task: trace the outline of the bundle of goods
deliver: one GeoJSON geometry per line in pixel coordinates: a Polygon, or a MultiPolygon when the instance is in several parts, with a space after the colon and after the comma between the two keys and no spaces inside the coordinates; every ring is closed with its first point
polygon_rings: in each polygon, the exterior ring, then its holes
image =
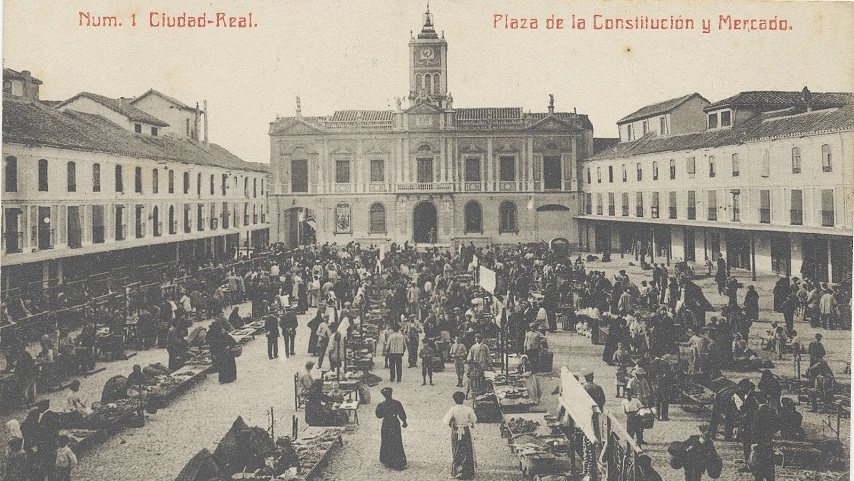
{"type": "Polygon", "coordinates": [[[265,461],[275,450],[275,446],[269,434],[264,429],[257,427],[248,427],[241,417],[237,417],[230,429],[222,439],[214,452],[214,456],[223,471],[230,474],[238,472],[254,472],[265,466],[265,461]]]}
{"type": "Polygon", "coordinates": [[[107,427],[121,418],[132,413],[134,413],[141,409],[143,402],[139,399],[118,399],[113,402],[97,405],[92,414],[86,418],[86,428],[94,430],[98,430],[107,427]]]}
{"type": "Polygon", "coordinates": [[[480,422],[488,423],[501,421],[501,412],[498,406],[494,392],[489,392],[475,397],[473,401],[473,407],[479,423],[480,422]]]}
{"type": "Polygon", "coordinates": [[[178,475],[175,481],[201,481],[220,480],[225,479],[223,474],[210,452],[207,449],[203,449],[195,455],[188,462],[178,475]]]}
{"type": "Polygon", "coordinates": [[[787,441],[775,441],[774,446],[777,455],[783,458],[778,460],[785,466],[794,466],[806,468],[820,469],[825,466],[825,462],[829,457],[829,453],[825,454],[816,443],[809,442],[787,441]]]}
{"type": "Polygon", "coordinates": [[[515,435],[531,433],[535,432],[540,425],[540,423],[536,421],[529,420],[521,418],[511,418],[507,423],[508,429],[515,435]]]}

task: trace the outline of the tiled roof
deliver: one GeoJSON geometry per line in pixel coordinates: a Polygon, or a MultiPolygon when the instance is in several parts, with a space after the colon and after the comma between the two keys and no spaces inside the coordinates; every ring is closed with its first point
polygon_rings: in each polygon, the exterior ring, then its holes
{"type": "Polygon", "coordinates": [[[362,121],[385,121],[390,122],[392,119],[393,112],[389,110],[385,111],[367,110],[345,110],[341,111],[336,111],[330,120],[334,122],[343,121],[357,121],[360,116],[362,121]]]}
{"type": "MultiPolygon", "coordinates": [[[[24,72],[19,72],[9,68],[3,68],[3,78],[26,79],[27,77],[22,73],[24,72]]],[[[42,81],[33,77],[29,78],[36,84],[42,84],[42,81]]]]}
{"type": "Polygon", "coordinates": [[[582,128],[588,129],[592,129],[593,127],[587,115],[583,114],[579,114],[572,112],[556,112],[552,114],[545,112],[536,112],[527,114],[527,117],[531,119],[535,122],[539,121],[548,117],[553,116],[558,119],[568,122],[574,122],[576,121],[580,123],[582,128]]]}
{"type": "Polygon", "coordinates": [[[63,112],[53,109],[39,102],[4,95],[3,104],[3,142],[84,151],[98,152],[156,160],[165,160],[230,169],[269,172],[268,167],[264,164],[245,162],[219,146],[185,138],[179,139],[163,136],[137,135],[100,116],[68,110],[63,112]]]}
{"type": "Polygon", "coordinates": [[[82,97],[89,99],[102,105],[126,117],[131,121],[140,122],[162,127],[168,126],[167,123],[151,115],[132,105],[130,102],[123,99],[115,99],[100,95],[88,92],[81,92],[58,106],[59,107],[67,106],[77,99],[82,97]]]}
{"type": "Polygon", "coordinates": [[[613,147],[620,142],[619,138],[593,138],[593,154],[596,154],[600,152],[613,147]]]}
{"type": "Polygon", "coordinates": [[[176,99],[154,89],[149,89],[148,91],[132,100],[130,103],[133,104],[137,102],[144,97],[148,95],[156,95],[172,103],[182,109],[187,110],[195,111],[195,107],[191,107],[176,99]]]}
{"type": "Polygon", "coordinates": [[[692,93],[681,97],[672,99],[643,107],[619,120],[617,124],[628,122],[668,112],[674,109],[691,98],[695,96],[705,100],[699,93],[692,93]]]}
{"type": "Polygon", "coordinates": [[[841,108],[834,108],[768,118],[757,116],[729,129],[718,129],[680,135],[659,137],[652,133],[646,135],[635,141],[619,143],[596,153],[588,159],[593,160],[613,159],[660,152],[673,152],[738,144],[761,139],[789,137],[832,132],[854,130],[854,104],[848,104],[841,108]]]}
{"type": "Polygon", "coordinates": [[[455,118],[458,120],[483,120],[491,118],[492,119],[519,119],[523,117],[523,112],[522,108],[513,107],[515,108],[461,108],[455,110],[455,118]]]}
{"type": "MultiPolygon", "coordinates": [[[[727,107],[745,106],[757,108],[761,110],[774,110],[803,105],[802,93],[789,91],[746,91],[719,101],[705,107],[703,111],[709,111],[727,107]]],[[[831,92],[819,93],[812,93],[811,104],[814,109],[822,109],[840,106],[854,102],[854,93],[837,93],[831,92]]]]}

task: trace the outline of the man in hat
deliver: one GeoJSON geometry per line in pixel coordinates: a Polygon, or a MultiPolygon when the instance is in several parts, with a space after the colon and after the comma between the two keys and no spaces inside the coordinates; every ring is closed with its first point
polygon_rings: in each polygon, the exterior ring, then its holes
{"type": "Polygon", "coordinates": [[[389,359],[390,375],[390,382],[394,382],[396,378],[398,383],[401,382],[402,370],[402,362],[403,356],[406,351],[406,338],[400,332],[400,327],[396,324],[393,328],[393,333],[388,337],[387,348],[387,355],[389,359]]]}
{"type": "Polygon", "coordinates": [[[543,334],[539,332],[539,322],[532,322],[529,326],[529,330],[525,337],[524,346],[524,351],[527,356],[531,364],[531,368],[533,372],[537,372],[539,364],[540,354],[541,347],[545,338],[543,334]]]}
{"type": "Polygon", "coordinates": [[[808,347],[808,351],[810,366],[812,366],[818,362],[818,361],[826,356],[826,352],[824,347],[822,343],[822,334],[818,333],[815,336],[815,340],[811,342],[808,347]]]}
{"type": "Polygon", "coordinates": [[[491,370],[490,359],[491,361],[489,347],[482,343],[482,338],[480,335],[476,335],[475,340],[475,344],[470,348],[468,360],[477,363],[483,371],[491,370]]]}
{"type": "Polygon", "coordinates": [[[644,406],[638,399],[633,397],[633,392],[631,388],[626,387],[624,391],[626,397],[622,401],[621,405],[626,416],[626,429],[629,435],[633,437],[639,446],[644,444],[643,434],[644,430],[643,422],[639,412],[644,406]]]}
{"type": "Polygon", "coordinates": [[[780,428],[777,415],[768,404],[768,395],[760,391],[756,393],[758,406],[754,416],[751,435],[751,450],[753,463],[750,467],[755,481],[774,481],[775,477],[773,437],[780,428]]]}
{"type": "Polygon", "coordinates": [[[596,403],[601,411],[603,409],[606,401],[605,394],[603,388],[594,382],[594,375],[593,371],[589,370],[581,374],[585,380],[585,382],[583,386],[585,390],[596,403]]]}
{"type": "Polygon", "coordinates": [[[825,283],[825,286],[824,292],[819,302],[819,309],[821,317],[821,324],[823,328],[834,330],[835,328],[838,305],[832,289],[827,288],[825,283]]]}
{"type": "Polygon", "coordinates": [[[468,351],[465,346],[461,341],[459,335],[454,336],[454,342],[450,349],[450,355],[454,362],[456,374],[458,379],[457,387],[463,387],[463,378],[465,371],[465,364],[468,353],[468,351]]]}
{"type": "Polygon", "coordinates": [[[272,313],[265,316],[265,327],[268,344],[268,358],[271,360],[278,357],[278,348],[279,326],[275,314],[272,313]]]}

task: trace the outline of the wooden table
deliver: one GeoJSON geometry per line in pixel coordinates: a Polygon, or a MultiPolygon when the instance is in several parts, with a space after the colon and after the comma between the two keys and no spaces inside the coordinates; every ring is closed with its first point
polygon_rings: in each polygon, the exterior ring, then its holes
{"type": "Polygon", "coordinates": [[[347,413],[348,423],[352,418],[352,423],[357,425],[359,424],[358,411],[359,400],[349,400],[341,403],[335,403],[333,406],[333,410],[338,411],[343,411],[347,413]]]}

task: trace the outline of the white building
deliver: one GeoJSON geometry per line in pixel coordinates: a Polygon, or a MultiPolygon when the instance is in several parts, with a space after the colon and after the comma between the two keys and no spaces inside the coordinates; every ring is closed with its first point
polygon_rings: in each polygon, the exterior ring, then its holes
{"type": "Polygon", "coordinates": [[[798,276],[813,275],[820,279],[838,281],[850,276],[852,260],[852,153],[854,149],[854,95],[847,93],[811,93],[805,89],[801,92],[749,91],[703,107],[695,106],[687,122],[703,121],[704,128],[678,135],[676,121],[664,136],[652,130],[634,141],[627,138],[583,161],[584,214],[579,217],[582,243],[598,251],[640,249],[654,255],[653,262],[680,259],[701,263],[722,253],[732,267],[798,276]]]}
{"type": "Polygon", "coordinates": [[[190,138],[164,134],[167,123],[123,101],[92,94],[79,94],[55,108],[37,98],[38,89],[18,89],[23,95],[3,94],[3,138],[2,247],[3,291],[35,282],[53,284],[113,269],[188,257],[214,259],[235,254],[236,249],[267,243],[266,165],[246,162],[219,146],[190,138]]]}

